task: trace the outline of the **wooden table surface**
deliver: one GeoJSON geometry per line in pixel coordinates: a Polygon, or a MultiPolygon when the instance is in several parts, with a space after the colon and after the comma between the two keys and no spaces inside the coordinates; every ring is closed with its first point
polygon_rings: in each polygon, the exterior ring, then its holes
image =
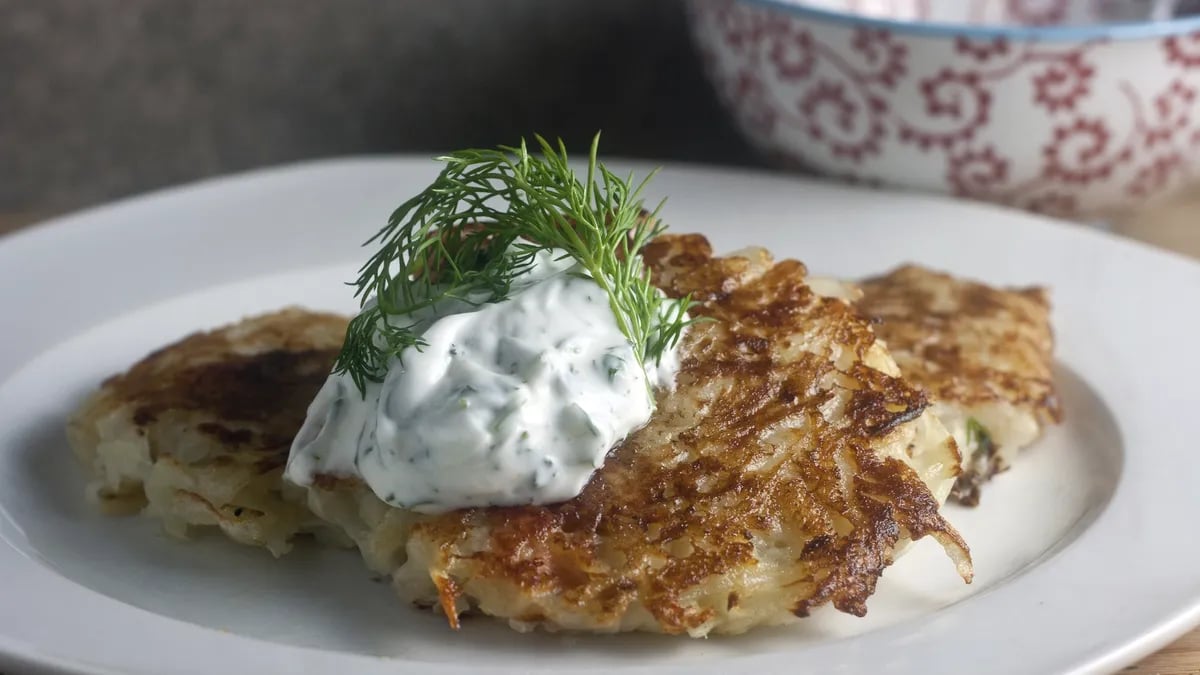
{"type": "MultiPolygon", "coordinates": [[[[1162,204],[1152,207],[1114,228],[1121,234],[1200,259],[1200,187],[1162,204]]],[[[1200,629],[1196,629],[1167,647],[1136,664],[1126,668],[1122,673],[1140,675],[1200,675],[1200,629]]],[[[46,218],[51,214],[26,212],[18,213],[0,213],[0,235],[46,218]]]]}

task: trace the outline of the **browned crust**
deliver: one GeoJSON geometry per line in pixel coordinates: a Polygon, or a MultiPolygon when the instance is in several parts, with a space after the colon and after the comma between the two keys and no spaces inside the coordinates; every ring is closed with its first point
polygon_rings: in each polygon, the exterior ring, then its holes
{"type": "Polygon", "coordinates": [[[885,342],[906,377],[939,400],[967,405],[999,401],[1032,408],[1043,422],[1060,422],[1062,413],[1053,380],[1053,342],[1048,295],[1042,288],[999,289],[908,264],[862,283],[863,298],[857,303],[863,314],[875,322],[875,331],[885,342]]]}
{"type": "MultiPolygon", "coordinates": [[[[870,327],[845,303],[815,296],[804,282],[804,265],[783,260],[755,279],[751,259],[713,257],[708,241],[698,235],[662,236],[643,251],[657,284],[675,298],[690,293],[702,303],[693,314],[716,320],[696,325],[687,335],[676,393],[663,398],[652,422],[613,450],[578,498],[556,505],[459,510],[415,525],[411,536],[433,543],[440,555],[429,571],[447,608],[471,582],[513,584],[527,596],[552,595],[587,615],[595,625],[614,625],[636,600],[651,612],[663,632],[681,633],[710,621],[714,610],[689,602],[687,593],[712,576],[732,574],[759,564],[754,539],[781,532],[795,556],[790,583],[769,592],[785,594],[795,613],[802,616],[826,602],[857,616],[866,613],[865,603],[900,538],[933,534],[945,543],[965,549],[960,537],[938,513],[939,503],[909,466],[896,459],[881,457],[874,448],[898,426],[926,409],[926,397],[903,381],[857,363],[840,372],[831,364],[833,345],[841,345],[861,360],[876,341],[870,327]],[[850,397],[843,414],[828,422],[820,411],[837,393],[850,397]],[[467,543],[468,532],[486,531],[486,544],[467,543]],[[763,439],[778,428],[779,438],[763,439]]],[[[746,600],[732,595],[724,603],[731,607],[746,600]]]]}
{"type": "Polygon", "coordinates": [[[455,607],[456,600],[460,593],[458,585],[453,579],[443,575],[434,577],[433,581],[437,590],[440,605],[449,622],[451,628],[457,630],[460,626],[458,613],[455,607]]]}
{"type": "Polygon", "coordinates": [[[324,527],[285,487],[282,476],[292,439],[304,418],[307,406],[325,379],[343,339],[347,319],[333,315],[287,309],[186,337],[153,353],[123,373],[110,378],[75,412],[68,425],[68,437],[75,451],[96,479],[89,489],[108,513],[131,513],[148,506],[172,534],[185,535],[191,527],[217,526],[237,542],[262,546],[279,556],[289,549],[289,540],[298,533],[323,531],[324,527]]]}
{"type": "MultiPolygon", "coordinates": [[[[131,421],[142,436],[154,432],[165,414],[184,411],[197,419],[196,430],[211,437],[230,454],[254,453],[260,470],[266,472],[285,465],[292,438],[303,421],[307,407],[326,378],[340,346],[347,319],[340,316],[296,310],[283,310],[212,331],[193,334],[147,356],[128,370],[105,381],[102,388],[105,399],[113,405],[129,406],[131,421]]],[[[152,449],[170,453],[170,448],[152,444],[152,449]]]]}
{"type": "MultiPolygon", "coordinates": [[[[886,343],[906,378],[941,401],[966,408],[996,402],[1031,411],[1040,424],[1061,422],[1062,412],[1053,379],[1053,341],[1048,294],[1043,288],[1000,289],[908,264],[882,276],[863,282],[859,309],[875,323],[875,330],[886,343]]],[[[994,445],[989,442],[963,461],[963,472],[952,489],[951,498],[967,506],[979,505],[982,484],[1007,467],[994,445]]]]}

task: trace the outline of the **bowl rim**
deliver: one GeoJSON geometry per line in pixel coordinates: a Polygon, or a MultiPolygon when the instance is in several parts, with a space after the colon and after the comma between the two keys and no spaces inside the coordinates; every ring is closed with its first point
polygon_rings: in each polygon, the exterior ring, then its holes
{"type": "Polygon", "coordinates": [[[1002,38],[1025,41],[1072,42],[1095,40],[1126,41],[1154,39],[1196,32],[1200,32],[1200,15],[1166,21],[1129,22],[1080,26],[1026,26],[980,25],[946,22],[923,22],[864,16],[860,14],[813,7],[802,4],[804,0],[733,0],[737,3],[755,5],[780,10],[800,17],[850,25],[884,29],[900,34],[924,37],[955,37],[991,39],[1002,38]]]}

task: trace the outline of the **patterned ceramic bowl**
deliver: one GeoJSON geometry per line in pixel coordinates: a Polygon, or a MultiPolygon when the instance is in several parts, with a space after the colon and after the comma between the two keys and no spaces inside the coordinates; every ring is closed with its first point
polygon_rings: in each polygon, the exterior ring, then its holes
{"type": "Polygon", "coordinates": [[[1180,186],[1200,165],[1200,17],[1137,23],[1172,3],[1138,0],[688,0],[693,33],[711,80],[749,140],[776,161],[859,182],[946,192],[1067,217],[1109,217],[1180,186]]]}

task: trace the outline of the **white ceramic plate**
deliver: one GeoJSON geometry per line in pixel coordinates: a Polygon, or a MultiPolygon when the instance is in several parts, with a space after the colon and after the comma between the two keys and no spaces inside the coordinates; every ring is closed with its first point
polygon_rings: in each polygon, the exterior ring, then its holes
{"type": "Polygon", "coordinates": [[[357,244],[379,227],[393,206],[428,182],[437,168],[429,161],[382,159],[317,163],[206,182],[84,212],[0,241],[0,637],[0,670],[157,673],[393,672],[656,672],[1085,673],[1113,670],[1165,644],[1200,620],[1200,540],[1193,525],[1200,510],[1200,453],[1189,425],[1199,408],[1200,265],[1099,233],[1007,211],[918,196],[857,191],[754,173],[668,167],[652,186],[656,195],[671,195],[666,214],[676,231],[706,232],[720,251],[755,242],[806,261],[815,273],[856,277],[912,260],[998,283],[1043,283],[1053,288],[1061,383],[1068,418],[987,490],[980,509],[946,509],[973,549],[977,581],[963,586],[936,545],[926,540],[886,573],[864,620],[826,610],[796,626],[707,641],[644,635],[602,637],[513,633],[487,620],[471,620],[456,634],[439,617],[400,606],[386,585],[372,582],[354,553],[304,547],[282,560],[211,536],[187,543],[166,539],[149,520],[101,518],[81,499],[83,478],[64,442],[64,416],[104,377],[183,334],[288,304],[352,310],[347,280],[363,254],[357,244]]]}

